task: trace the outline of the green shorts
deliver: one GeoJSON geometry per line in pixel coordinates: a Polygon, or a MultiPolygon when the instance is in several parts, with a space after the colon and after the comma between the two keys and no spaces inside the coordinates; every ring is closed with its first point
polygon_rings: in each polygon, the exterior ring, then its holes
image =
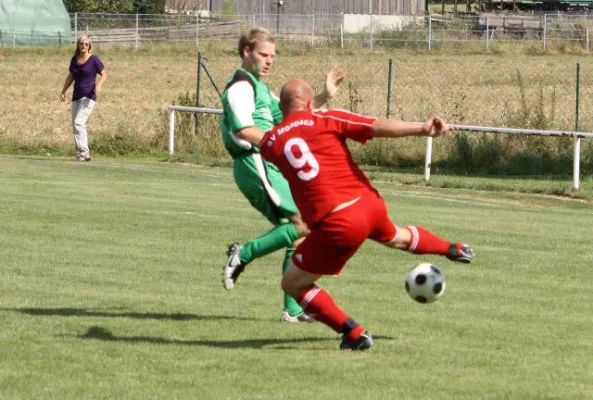
{"type": "Polygon", "coordinates": [[[234,159],[234,178],[237,185],[250,204],[266,217],[273,225],[276,225],[287,222],[288,218],[298,213],[298,209],[292,197],[288,183],[276,166],[264,160],[259,153],[250,153],[252,154],[241,155],[234,159]]]}

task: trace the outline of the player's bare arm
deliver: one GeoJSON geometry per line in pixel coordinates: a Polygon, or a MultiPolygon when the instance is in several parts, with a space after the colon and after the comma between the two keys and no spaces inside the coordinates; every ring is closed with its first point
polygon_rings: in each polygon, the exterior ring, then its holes
{"type": "Polygon", "coordinates": [[[424,125],[423,131],[425,136],[433,137],[437,137],[446,132],[454,130],[452,126],[444,122],[445,121],[438,117],[433,117],[427,121],[424,125]]]}
{"type": "Polygon", "coordinates": [[[334,98],[338,90],[338,86],[342,83],[345,78],[345,74],[338,68],[334,66],[327,72],[326,77],[324,91],[314,96],[314,107],[318,108],[324,105],[328,101],[334,98]]]}
{"type": "Polygon", "coordinates": [[[412,136],[421,136],[436,137],[445,132],[453,130],[451,126],[447,124],[441,119],[437,117],[433,117],[423,124],[419,123],[379,118],[374,122],[371,134],[374,137],[389,137],[394,138],[412,136]]]}
{"type": "Polygon", "coordinates": [[[259,146],[259,145],[265,133],[255,126],[250,126],[252,127],[247,127],[235,132],[235,134],[237,137],[250,143],[253,145],[259,146]]]}

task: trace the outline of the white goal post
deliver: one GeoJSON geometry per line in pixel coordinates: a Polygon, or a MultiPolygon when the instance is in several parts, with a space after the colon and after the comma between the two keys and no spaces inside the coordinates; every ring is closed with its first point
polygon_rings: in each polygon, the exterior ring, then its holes
{"type": "MultiPolygon", "coordinates": [[[[549,136],[574,137],[573,176],[572,189],[578,190],[580,186],[580,156],[581,138],[588,138],[593,139],[593,133],[584,132],[566,131],[540,130],[492,127],[460,125],[452,125],[458,131],[465,131],[493,133],[549,136]]],[[[224,110],[204,107],[195,107],[177,106],[173,105],[168,107],[169,113],[169,155],[174,155],[175,121],[175,111],[201,113],[217,114],[222,115],[224,110]]],[[[427,182],[430,178],[433,138],[427,138],[427,143],[425,156],[424,177],[427,182]]]]}

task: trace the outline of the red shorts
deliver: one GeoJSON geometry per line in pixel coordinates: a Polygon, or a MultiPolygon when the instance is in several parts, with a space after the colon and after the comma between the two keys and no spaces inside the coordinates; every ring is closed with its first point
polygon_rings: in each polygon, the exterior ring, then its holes
{"type": "Polygon", "coordinates": [[[300,269],[313,274],[326,275],[339,275],[346,263],[354,254],[367,238],[380,242],[388,242],[394,239],[396,235],[396,227],[390,219],[383,199],[375,192],[369,191],[364,193],[357,202],[341,210],[329,214],[315,224],[306,238],[297,248],[292,257],[293,263],[300,269]]]}

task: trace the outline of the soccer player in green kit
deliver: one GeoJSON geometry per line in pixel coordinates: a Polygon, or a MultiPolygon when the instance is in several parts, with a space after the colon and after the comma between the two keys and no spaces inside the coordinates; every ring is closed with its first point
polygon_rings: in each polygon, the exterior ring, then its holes
{"type": "MultiPolygon", "coordinates": [[[[283,120],[279,105],[279,100],[262,80],[269,74],[275,55],[275,42],[269,31],[263,28],[255,28],[240,37],[238,49],[243,63],[229,79],[222,96],[224,114],[221,123],[222,136],[225,147],[233,159],[234,178],[237,185],[252,206],[262,213],[274,226],[271,230],[259,237],[242,244],[234,243],[228,247],[228,258],[223,273],[223,285],[228,290],[233,289],[236,281],[247,265],[255,259],[264,256],[282,248],[286,248],[282,273],[286,269],[297,244],[309,231],[294,202],[287,182],[276,167],[262,159],[258,148],[250,143],[255,136],[257,144],[262,134],[283,120]]],[[[345,79],[339,70],[333,68],[327,73],[324,91],[315,96],[315,106],[319,107],[336,95],[338,85],[345,79]]],[[[291,297],[284,294],[284,306],[280,320],[284,322],[314,322],[313,318],[304,313],[299,304],[291,297]]]]}

